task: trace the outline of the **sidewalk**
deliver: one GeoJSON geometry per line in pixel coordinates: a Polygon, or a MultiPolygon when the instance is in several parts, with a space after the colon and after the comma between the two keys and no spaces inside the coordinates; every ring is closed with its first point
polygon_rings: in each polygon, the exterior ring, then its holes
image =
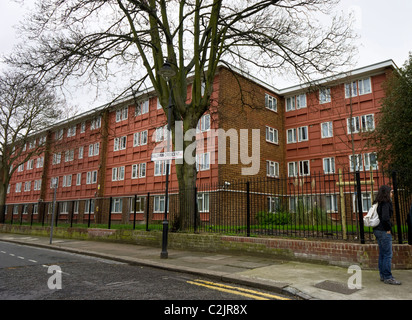
{"type": "Polygon", "coordinates": [[[289,295],[293,295],[301,299],[340,300],[412,300],[412,270],[397,270],[393,271],[394,277],[403,283],[399,286],[387,285],[380,281],[377,270],[361,270],[362,288],[350,290],[347,284],[349,279],[355,273],[348,273],[348,268],[326,265],[305,263],[293,261],[277,260],[271,257],[244,255],[239,255],[228,253],[208,253],[168,249],[168,259],[160,259],[161,247],[157,248],[99,241],[89,241],[69,239],[54,239],[51,245],[48,237],[18,235],[19,234],[0,233],[0,241],[6,241],[101,257],[134,264],[156,267],[175,271],[191,273],[221,281],[247,285],[289,295]]]}

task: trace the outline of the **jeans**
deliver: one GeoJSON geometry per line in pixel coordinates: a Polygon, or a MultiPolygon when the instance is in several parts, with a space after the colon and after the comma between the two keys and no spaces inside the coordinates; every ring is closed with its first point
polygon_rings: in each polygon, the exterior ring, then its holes
{"type": "Polygon", "coordinates": [[[379,259],[378,263],[379,271],[381,279],[385,280],[393,278],[391,271],[392,251],[392,235],[387,233],[386,231],[374,230],[374,234],[377,239],[378,243],[379,251],[379,259]]]}

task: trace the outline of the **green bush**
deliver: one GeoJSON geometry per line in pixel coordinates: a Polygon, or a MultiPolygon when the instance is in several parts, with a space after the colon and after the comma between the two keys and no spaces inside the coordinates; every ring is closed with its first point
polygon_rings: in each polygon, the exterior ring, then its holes
{"type": "Polygon", "coordinates": [[[269,225],[267,224],[274,225],[285,225],[290,223],[291,221],[291,217],[290,213],[286,212],[277,212],[273,213],[271,212],[261,211],[256,214],[256,218],[259,224],[262,225],[269,225]]]}

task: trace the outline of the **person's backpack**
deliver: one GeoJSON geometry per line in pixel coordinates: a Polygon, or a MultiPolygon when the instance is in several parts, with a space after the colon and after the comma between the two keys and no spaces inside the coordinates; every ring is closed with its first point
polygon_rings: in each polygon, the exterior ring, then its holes
{"type": "Polygon", "coordinates": [[[378,203],[377,203],[373,205],[372,206],[369,210],[366,216],[363,218],[364,226],[369,227],[374,227],[378,226],[380,222],[377,210],[378,206],[378,203]]]}

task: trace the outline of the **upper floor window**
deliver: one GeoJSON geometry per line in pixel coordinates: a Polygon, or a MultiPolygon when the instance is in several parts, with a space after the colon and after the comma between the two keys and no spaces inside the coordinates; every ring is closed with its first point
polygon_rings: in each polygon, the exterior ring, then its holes
{"type": "Polygon", "coordinates": [[[296,109],[306,108],[307,106],[306,98],[306,94],[302,94],[294,96],[293,96],[286,98],[286,111],[292,111],[296,109]]]}
{"type": "Polygon", "coordinates": [[[116,110],[116,122],[119,122],[127,119],[128,117],[128,107],[126,107],[116,110]]]}
{"type": "Polygon", "coordinates": [[[277,99],[274,97],[268,94],[265,94],[265,107],[270,110],[277,112],[277,99]]]}
{"type": "Polygon", "coordinates": [[[273,143],[278,144],[278,130],[267,126],[266,129],[266,141],[273,143]]]}
{"type": "Polygon", "coordinates": [[[367,94],[372,92],[371,79],[372,78],[364,78],[366,79],[357,80],[350,83],[345,84],[345,96],[346,98],[367,94]]]}
{"type": "Polygon", "coordinates": [[[135,109],[135,116],[138,116],[149,112],[149,101],[148,99],[140,102],[139,102],[135,109]]]}
{"type": "Polygon", "coordinates": [[[321,104],[331,102],[331,93],[330,88],[322,88],[320,89],[319,90],[319,103],[321,104]]]}

